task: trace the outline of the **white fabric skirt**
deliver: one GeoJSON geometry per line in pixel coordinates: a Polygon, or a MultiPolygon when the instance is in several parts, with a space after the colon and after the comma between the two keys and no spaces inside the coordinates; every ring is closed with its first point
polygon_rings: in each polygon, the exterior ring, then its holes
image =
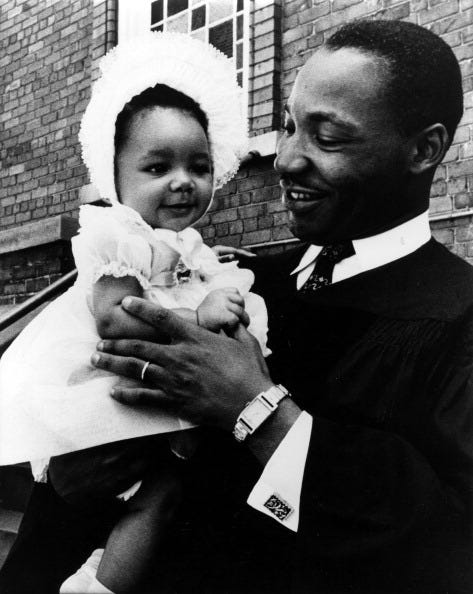
{"type": "Polygon", "coordinates": [[[0,362],[0,466],[58,455],[120,440],[186,429],[194,426],[154,407],[129,407],[114,401],[110,396],[110,389],[117,384],[135,386],[139,383],[94,368],[89,361],[100,338],[97,333],[94,319],[89,309],[85,291],[76,285],[44,309],[20,335],[5,353],[0,362]]]}

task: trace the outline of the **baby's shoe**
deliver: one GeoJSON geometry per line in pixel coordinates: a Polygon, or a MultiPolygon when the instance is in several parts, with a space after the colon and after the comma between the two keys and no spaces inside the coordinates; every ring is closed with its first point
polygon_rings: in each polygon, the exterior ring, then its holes
{"type": "Polygon", "coordinates": [[[96,578],[96,573],[102,557],[104,549],[96,549],[84,564],[80,567],[78,571],[67,579],[62,585],[58,594],[114,594],[110,590],[100,583],[96,578]]]}

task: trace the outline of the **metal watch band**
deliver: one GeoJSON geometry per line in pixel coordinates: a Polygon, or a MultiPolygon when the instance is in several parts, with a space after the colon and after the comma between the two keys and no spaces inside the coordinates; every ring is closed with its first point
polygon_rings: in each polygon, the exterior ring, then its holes
{"type": "Polygon", "coordinates": [[[281,385],[276,385],[263,392],[259,393],[255,398],[248,403],[238,417],[233,432],[234,437],[238,442],[242,442],[257,429],[270,416],[274,413],[282,399],[290,395],[287,389],[281,385]]]}

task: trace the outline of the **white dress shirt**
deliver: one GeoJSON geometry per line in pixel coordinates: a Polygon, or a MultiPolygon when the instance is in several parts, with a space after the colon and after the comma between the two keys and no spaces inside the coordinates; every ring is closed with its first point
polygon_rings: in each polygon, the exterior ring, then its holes
{"type": "MultiPolygon", "coordinates": [[[[307,412],[303,411],[273,454],[264,469],[261,476],[249,495],[247,503],[257,510],[271,517],[293,531],[298,531],[300,498],[305,467],[312,429],[313,419],[307,412]],[[285,513],[275,513],[278,506],[285,513]],[[279,505],[273,506],[274,500],[279,505]]],[[[431,235],[428,218],[428,211],[392,229],[374,236],[352,241],[355,254],[334,265],[332,284],[397,260],[413,252],[429,241],[431,235]]],[[[315,264],[315,260],[322,249],[322,246],[311,245],[304,254],[299,264],[290,274],[297,274],[297,288],[300,289],[310,276],[315,264]]]]}

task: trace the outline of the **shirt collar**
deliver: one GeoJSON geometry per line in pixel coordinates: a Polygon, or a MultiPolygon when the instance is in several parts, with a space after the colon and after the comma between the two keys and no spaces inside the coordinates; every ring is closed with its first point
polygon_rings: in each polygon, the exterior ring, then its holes
{"type": "MultiPolygon", "coordinates": [[[[428,211],[425,212],[385,232],[369,237],[353,241],[353,246],[357,260],[360,268],[364,271],[379,267],[401,258],[415,251],[430,240],[431,235],[428,217],[428,211]]],[[[310,245],[304,254],[299,264],[290,274],[296,274],[312,264],[324,246],[310,245]]]]}

